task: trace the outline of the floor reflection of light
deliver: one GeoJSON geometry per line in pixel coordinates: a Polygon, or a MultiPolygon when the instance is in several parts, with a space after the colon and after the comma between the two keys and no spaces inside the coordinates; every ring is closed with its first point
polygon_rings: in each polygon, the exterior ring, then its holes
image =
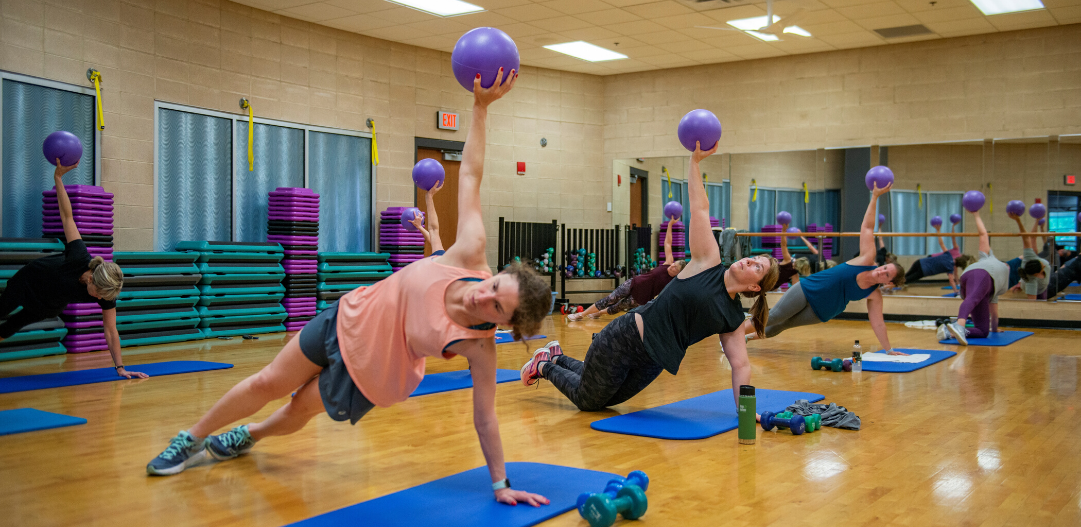
{"type": "Polygon", "coordinates": [[[949,474],[939,477],[934,489],[935,495],[944,500],[959,500],[965,498],[970,492],[972,485],[971,481],[965,476],[961,474],[949,474]]]}
{"type": "Polygon", "coordinates": [[[999,470],[1001,463],[1000,457],[998,451],[994,449],[980,449],[977,455],[977,461],[980,468],[984,470],[992,471],[999,470]]]}
{"type": "Polygon", "coordinates": [[[848,469],[847,464],[835,458],[816,458],[809,461],[804,468],[805,477],[812,481],[825,480],[843,472],[848,469]]]}

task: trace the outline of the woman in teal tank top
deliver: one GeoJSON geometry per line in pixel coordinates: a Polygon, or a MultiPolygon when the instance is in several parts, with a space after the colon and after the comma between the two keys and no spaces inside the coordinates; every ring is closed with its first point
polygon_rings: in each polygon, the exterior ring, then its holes
{"type": "MultiPolygon", "coordinates": [[[[879,287],[888,284],[900,287],[904,282],[905,272],[900,264],[892,262],[882,266],[875,266],[876,250],[874,240],[874,229],[876,217],[876,206],[878,198],[890,190],[891,185],[881,189],[875,186],[861,227],[860,242],[860,255],[847,262],[801,279],[799,283],[790,288],[770,310],[765,336],[769,338],[795,327],[817,324],[831,320],[844,311],[849,302],[866,298],[869,321],[883,349],[895,354],[890,345],[882,313],[883,299],[879,287]]],[[[748,338],[756,338],[755,333],[748,333],[748,338]]]]}

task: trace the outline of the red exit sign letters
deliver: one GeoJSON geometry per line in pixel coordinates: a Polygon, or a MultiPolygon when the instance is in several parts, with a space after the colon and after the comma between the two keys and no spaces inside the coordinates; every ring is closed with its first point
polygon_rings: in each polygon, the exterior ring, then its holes
{"type": "Polygon", "coordinates": [[[1067,185],[1075,185],[1076,183],[1076,175],[1064,175],[1064,184],[1067,185]]]}
{"type": "Polygon", "coordinates": [[[437,111],[437,127],[440,129],[455,130],[459,130],[459,116],[457,113],[453,113],[442,111],[437,111]]]}

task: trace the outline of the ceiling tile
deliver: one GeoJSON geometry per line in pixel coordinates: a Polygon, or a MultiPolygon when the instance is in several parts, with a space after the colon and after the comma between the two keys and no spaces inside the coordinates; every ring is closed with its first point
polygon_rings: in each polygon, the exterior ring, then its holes
{"type": "Polygon", "coordinates": [[[835,48],[821,39],[803,37],[796,35],[785,35],[783,40],[771,43],[771,46],[790,54],[819,52],[831,50],[835,48]]]}
{"type": "Polygon", "coordinates": [[[787,54],[783,51],[772,47],[764,42],[745,46],[733,47],[725,50],[744,59],[753,59],[783,56],[787,54]]]}
{"type": "Polygon", "coordinates": [[[668,30],[660,32],[636,35],[635,38],[645,43],[655,45],[663,43],[680,42],[691,40],[690,37],[675,31],[668,30]]]}
{"type": "Polygon", "coordinates": [[[919,20],[911,14],[905,13],[902,14],[856,20],[857,23],[863,27],[870,30],[915,25],[921,24],[919,20]]]}
{"type": "Polygon", "coordinates": [[[987,17],[990,23],[998,29],[1003,31],[1056,25],[1057,23],[1047,9],[1033,11],[998,15],[987,17]]]}
{"type": "Polygon", "coordinates": [[[641,17],[651,19],[678,15],[696,13],[693,10],[678,3],[670,0],[655,2],[626,7],[624,9],[629,12],[641,17]]]}
{"type": "Polygon", "coordinates": [[[726,51],[718,49],[707,49],[703,50],[682,52],[679,54],[687,58],[704,63],[712,63],[742,60],[737,56],[726,51]]]}
{"type": "Polygon", "coordinates": [[[713,19],[723,23],[728,21],[765,15],[767,10],[757,5],[744,5],[735,7],[704,12],[702,13],[713,19]]]}
{"type": "Polygon", "coordinates": [[[470,26],[471,28],[482,27],[501,27],[516,23],[513,19],[497,13],[489,11],[475,13],[453,17],[448,19],[470,26]]]}
{"type": "Polygon", "coordinates": [[[798,21],[798,25],[805,28],[810,25],[828,23],[848,20],[834,9],[825,9],[823,10],[809,12],[800,17],[798,21]]]}
{"type": "Polygon", "coordinates": [[[922,23],[964,19],[980,17],[982,14],[975,6],[970,3],[964,6],[915,12],[913,15],[922,23]]]}
{"type": "Polygon", "coordinates": [[[799,26],[816,36],[827,34],[842,34],[856,32],[863,30],[864,28],[858,24],[849,20],[845,19],[844,20],[835,22],[816,24],[801,25],[799,26]]]}
{"type": "Polygon", "coordinates": [[[310,4],[317,3],[316,0],[239,0],[238,3],[264,10],[271,11],[277,11],[283,9],[310,4]]]}
{"type": "Polygon", "coordinates": [[[404,25],[403,29],[415,35],[437,35],[454,34],[456,39],[474,27],[456,22],[452,19],[438,19],[412,23],[404,25]]]}
{"type": "Polygon", "coordinates": [[[1051,15],[1061,24],[1067,24],[1081,22],[1081,6],[1069,6],[1071,7],[1050,8],[1051,15]]]}
{"type": "Polygon", "coordinates": [[[320,2],[275,11],[280,14],[303,20],[318,22],[357,14],[356,12],[320,2]]]}
{"type": "Polygon", "coordinates": [[[603,0],[608,4],[615,7],[626,7],[654,2],[655,0],[603,0]]]}
{"type": "Polygon", "coordinates": [[[508,7],[531,4],[533,0],[478,0],[474,2],[470,2],[485,8],[489,11],[494,11],[508,7]]]}
{"type": "Polygon", "coordinates": [[[383,10],[387,9],[387,0],[323,0],[326,4],[348,10],[360,14],[383,10]]]}
{"type": "Polygon", "coordinates": [[[699,13],[690,13],[692,14],[679,15],[668,17],[656,18],[652,19],[659,24],[672,29],[691,29],[697,26],[709,26],[716,25],[716,21],[706,16],[699,13]]]}
{"type": "Polygon", "coordinates": [[[871,4],[839,8],[837,10],[840,14],[850,19],[858,22],[862,19],[874,18],[892,15],[907,14],[907,12],[894,2],[890,1],[886,2],[878,2],[871,4]]]}
{"type": "Polygon", "coordinates": [[[561,13],[540,4],[533,3],[522,5],[497,9],[495,12],[521,22],[527,22],[561,16],[561,13]]]}
{"type": "Polygon", "coordinates": [[[642,61],[651,64],[665,68],[671,68],[698,65],[697,61],[675,54],[665,54],[642,59],[642,61]]]}
{"type": "Polygon", "coordinates": [[[835,9],[874,3],[881,1],[882,0],[820,0],[826,5],[835,9]]]}
{"type": "Polygon", "coordinates": [[[608,9],[608,10],[585,13],[576,16],[579,18],[599,26],[611,25],[636,21],[640,21],[641,18],[633,14],[620,9],[608,9]]]}
{"type": "Polygon", "coordinates": [[[498,27],[514,39],[517,39],[547,33],[547,31],[525,23],[516,23],[498,27]]]}
{"type": "Polygon", "coordinates": [[[884,39],[876,34],[868,31],[859,31],[850,33],[832,34],[825,36],[818,37],[820,40],[837,48],[850,48],[867,46],[880,45],[885,43],[884,39]]]}
{"type": "Polygon", "coordinates": [[[950,9],[967,6],[974,7],[970,0],[895,0],[895,2],[908,12],[912,13],[950,9]]]}
{"type": "Polygon", "coordinates": [[[633,37],[642,34],[663,31],[668,29],[651,21],[643,20],[636,20],[636,21],[608,24],[604,24],[603,27],[621,34],[633,37]]]}
{"type": "Polygon", "coordinates": [[[996,29],[987,21],[986,17],[980,17],[976,18],[924,24],[930,29],[936,33],[944,37],[958,36],[992,32],[996,29]]]}
{"type": "Polygon", "coordinates": [[[737,31],[716,31],[714,37],[706,38],[697,39],[715,47],[724,49],[730,46],[739,46],[746,45],[748,41],[745,39],[752,38],[741,32],[737,31]]]}
{"type": "MultiPolygon", "coordinates": [[[[571,40],[596,41],[618,41],[619,34],[615,32],[605,28],[594,26],[572,30],[561,30],[559,33],[570,38],[571,40]]],[[[596,42],[592,43],[600,45],[596,42]]]]}
{"type": "Polygon", "coordinates": [[[572,30],[592,27],[596,27],[588,22],[566,15],[553,18],[531,21],[530,24],[552,32],[562,32],[565,30],[572,30]]]}
{"type": "Polygon", "coordinates": [[[437,35],[433,36],[427,36],[415,39],[405,41],[405,43],[430,49],[435,49],[447,52],[451,52],[456,44],[456,38],[448,35],[437,35]]]}
{"type": "Polygon", "coordinates": [[[659,48],[674,53],[682,53],[685,51],[697,51],[715,49],[717,49],[706,43],[694,40],[687,40],[689,41],[669,42],[665,42],[655,45],[659,48]]]}
{"type": "Polygon", "coordinates": [[[352,15],[354,16],[345,17],[323,22],[324,25],[348,31],[359,32],[364,32],[368,30],[393,26],[398,24],[380,18],[367,15],[352,15]]]}
{"type": "Polygon", "coordinates": [[[391,8],[384,10],[375,12],[367,13],[367,16],[374,16],[398,24],[403,24],[443,19],[441,17],[409,8],[396,5],[388,2],[383,2],[391,8]]]}
{"type": "Polygon", "coordinates": [[[677,29],[677,31],[695,39],[711,39],[726,35],[737,36],[742,36],[742,32],[714,21],[712,24],[702,27],[696,27],[677,29]]]}
{"type": "Polygon", "coordinates": [[[599,11],[612,8],[611,6],[599,0],[552,0],[554,1],[545,2],[545,6],[566,14],[574,15],[588,12],[599,11]]]}

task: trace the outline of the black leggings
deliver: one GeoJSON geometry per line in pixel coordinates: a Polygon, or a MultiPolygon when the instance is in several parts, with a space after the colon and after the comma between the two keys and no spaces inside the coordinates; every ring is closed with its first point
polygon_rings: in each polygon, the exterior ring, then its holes
{"type": "Polygon", "coordinates": [[[7,287],[0,297],[0,318],[6,317],[19,306],[23,306],[22,310],[0,323],[0,339],[8,339],[25,326],[45,319],[50,316],[27,308],[28,293],[16,276],[9,279],[7,287]]]}
{"type": "Polygon", "coordinates": [[[544,376],[582,411],[596,411],[625,402],[648,386],[664,369],[647,354],[636,325],[634,314],[630,313],[619,317],[595,336],[583,362],[567,356],[560,356],[544,368],[544,376]]]}
{"type": "Polygon", "coordinates": [[[914,283],[925,277],[919,260],[917,260],[909,269],[905,276],[905,280],[906,284],[914,283]]]}
{"type": "Polygon", "coordinates": [[[1062,266],[1053,274],[1049,277],[1048,296],[1051,297],[1066,289],[1072,282],[1081,280],[1081,257],[1075,257],[1062,266]]]}

